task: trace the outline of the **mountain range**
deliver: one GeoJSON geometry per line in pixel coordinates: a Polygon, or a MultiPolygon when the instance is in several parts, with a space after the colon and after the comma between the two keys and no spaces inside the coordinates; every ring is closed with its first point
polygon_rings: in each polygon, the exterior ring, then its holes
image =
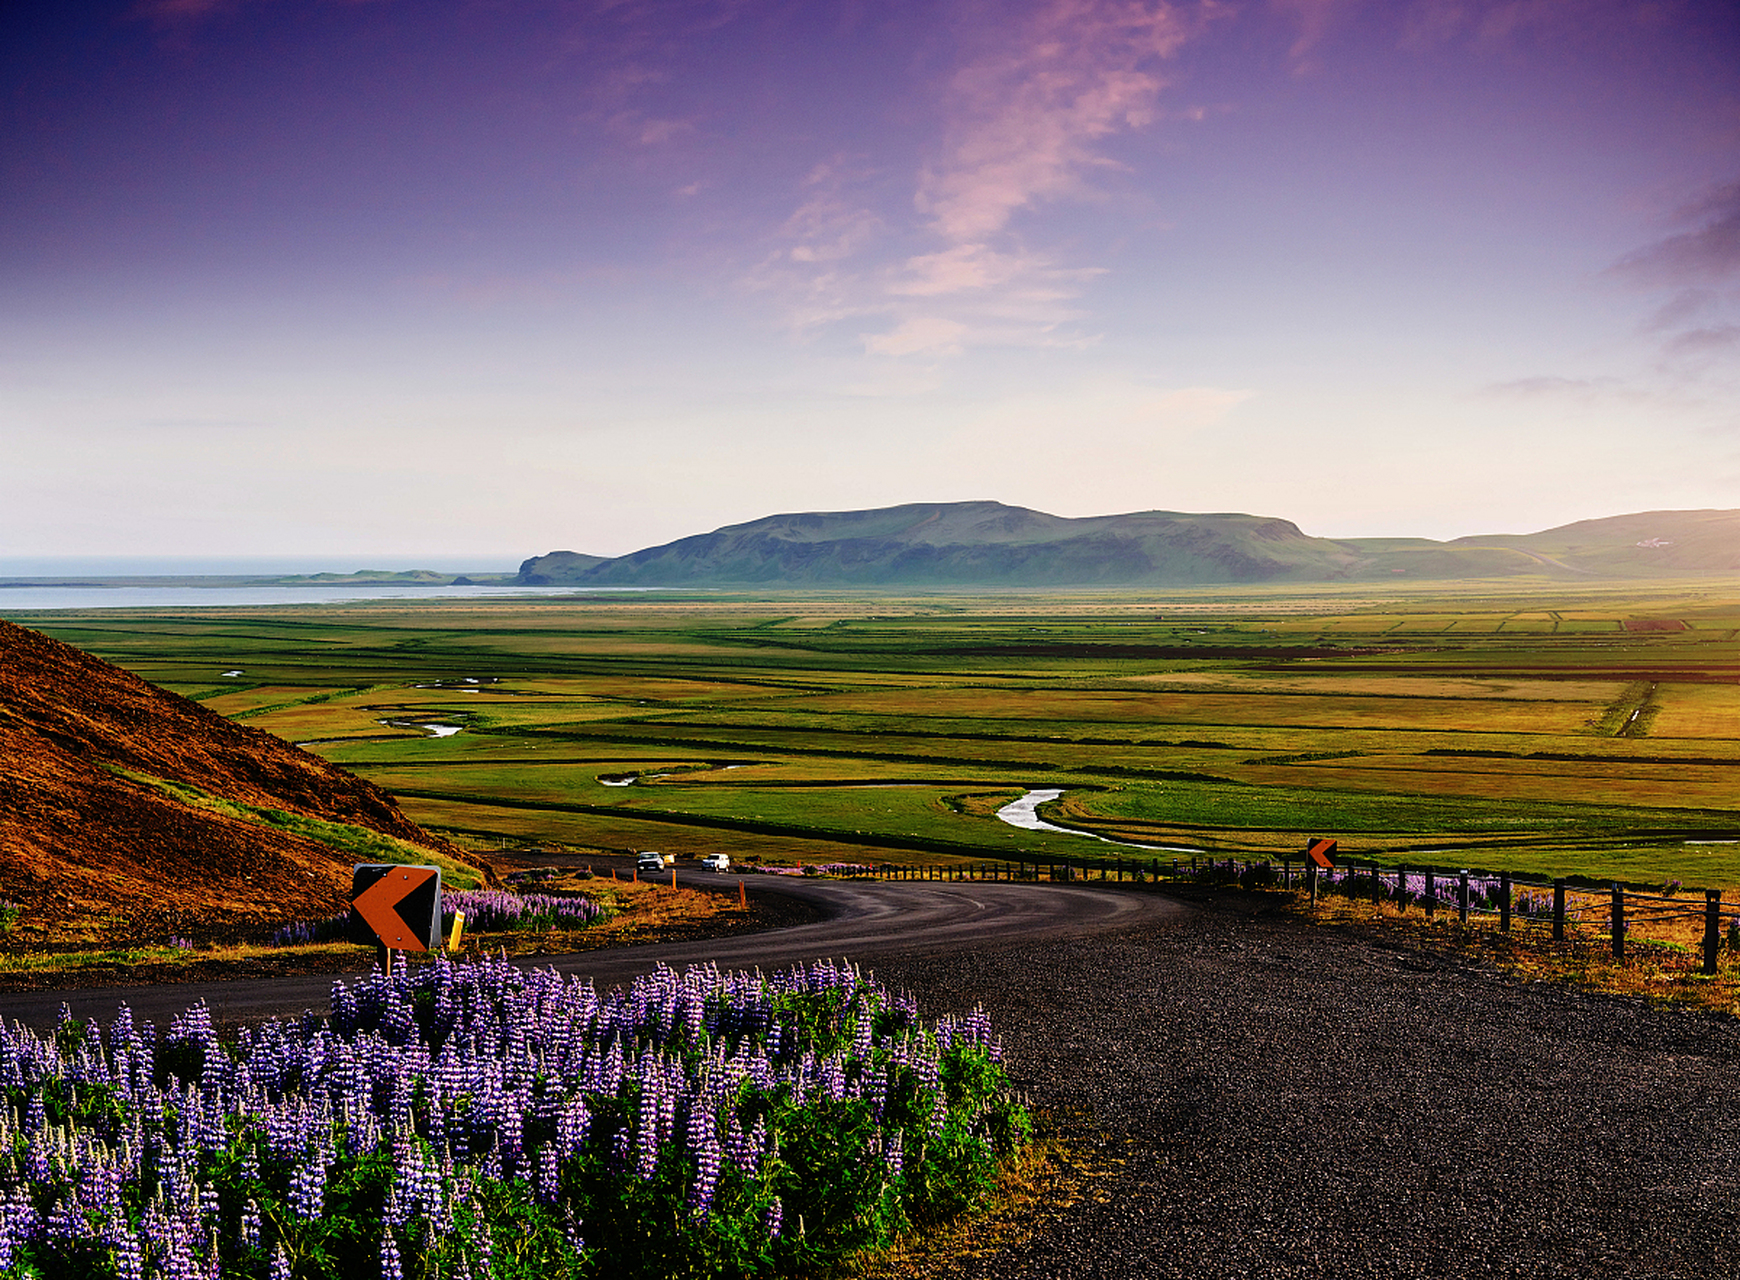
{"type": "Polygon", "coordinates": [[[685,586],[1063,587],[1469,579],[1531,575],[1565,579],[1670,577],[1740,572],[1740,510],[1655,511],[1582,521],[1531,534],[1474,536],[1445,541],[1409,537],[1332,539],[1306,535],[1292,520],[1235,513],[1202,514],[1159,511],[1071,519],[991,501],[904,505],[857,511],[773,515],[611,558],[560,550],[527,559],[514,580],[518,585],[685,586]]]}

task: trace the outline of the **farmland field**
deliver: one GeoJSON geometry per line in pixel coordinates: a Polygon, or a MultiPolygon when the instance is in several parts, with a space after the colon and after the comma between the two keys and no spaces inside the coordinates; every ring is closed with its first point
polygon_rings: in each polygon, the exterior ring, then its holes
{"type": "Polygon", "coordinates": [[[1650,586],[1268,590],[852,598],[813,594],[534,600],[18,615],[17,620],[100,655],[226,715],[305,745],[394,792],[412,818],[476,843],[537,840],[594,850],[726,851],[739,861],[858,861],[1149,856],[1066,833],[1014,829],[993,815],[1027,788],[1062,788],[1046,817],[1122,841],[1230,853],[1289,854],[1311,834],[1335,835],[1356,856],[1722,886],[1739,883],[1740,800],[1740,584],[1650,586]]]}

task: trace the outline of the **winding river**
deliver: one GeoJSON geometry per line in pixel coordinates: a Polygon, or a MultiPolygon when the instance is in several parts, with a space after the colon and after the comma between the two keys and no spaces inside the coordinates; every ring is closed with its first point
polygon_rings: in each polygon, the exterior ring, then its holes
{"type": "Polygon", "coordinates": [[[1028,790],[1023,796],[998,810],[995,816],[1001,821],[1026,830],[1043,831],[1068,835],[1124,847],[1151,851],[1199,854],[1204,851],[1195,847],[1145,844],[1115,840],[1092,833],[1052,824],[1039,817],[1037,810],[1040,805],[1059,798],[1064,792],[1061,788],[1028,790]]]}

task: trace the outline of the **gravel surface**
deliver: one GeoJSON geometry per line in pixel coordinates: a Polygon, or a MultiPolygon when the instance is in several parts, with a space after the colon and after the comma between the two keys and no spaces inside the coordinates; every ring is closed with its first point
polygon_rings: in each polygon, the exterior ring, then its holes
{"type": "Polygon", "coordinates": [[[989,945],[948,953],[875,959],[877,976],[916,993],[927,1014],[984,1003],[1001,1035],[1014,1078],[1074,1141],[1097,1146],[1108,1170],[1079,1201],[997,1255],[953,1263],[950,1275],[1010,1277],[1734,1276],[1740,1269],[1740,1023],[1728,1017],[1654,1010],[1641,1002],[1513,981],[1280,918],[1211,909],[1084,939],[989,945]]]}
{"type": "MultiPolygon", "coordinates": [[[[1041,1214],[1029,1233],[998,1251],[950,1262],[940,1274],[969,1277],[1578,1277],[1740,1276],[1740,1023],[1730,1017],[1652,1009],[1641,1001],[1513,980],[1277,915],[1246,915],[1233,904],[1199,911],[1147,892],[960,884],[884,886],[817,882],[790,890],[837,913],[832,920],[762,935],[563,957],[558,966],[616,983],[663,960],[680,965],[711,956],[732,967],[777,967],[814,954],[860,959],[886,983],[913,991],[928,1016],[983,1004],[995,1020],[1014,1079],[1062,1135],[1104,1169],[1067,1208],[1041,1214]]],[[[104,1019],[124,1000],[144,1016],[166,1018],[198,995],[232,1016],[263,1017],[324,1005],[331,979],[317,976],[187,986],[0,996],[0,1016],[51,1025],[62,1000],[104,1019]]]]}

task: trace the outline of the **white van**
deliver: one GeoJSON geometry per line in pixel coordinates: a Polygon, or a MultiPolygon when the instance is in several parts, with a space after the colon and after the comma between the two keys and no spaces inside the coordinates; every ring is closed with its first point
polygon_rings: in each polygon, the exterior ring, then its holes
{"type": "Polygon", "coordinates": [[[701,865],[707,869],[719,873],[729,872],[730,868],[730,861],[729,856],[723,853],[714,853],[701,858],[701,865]]]}
{"type": "Polygon", "coordinates": [[[663,856],[655,851],[642,851],[637,854],[637,873],[642,874],[652,874],[661,872],[666,869],[666,862],[663,856]]]}

